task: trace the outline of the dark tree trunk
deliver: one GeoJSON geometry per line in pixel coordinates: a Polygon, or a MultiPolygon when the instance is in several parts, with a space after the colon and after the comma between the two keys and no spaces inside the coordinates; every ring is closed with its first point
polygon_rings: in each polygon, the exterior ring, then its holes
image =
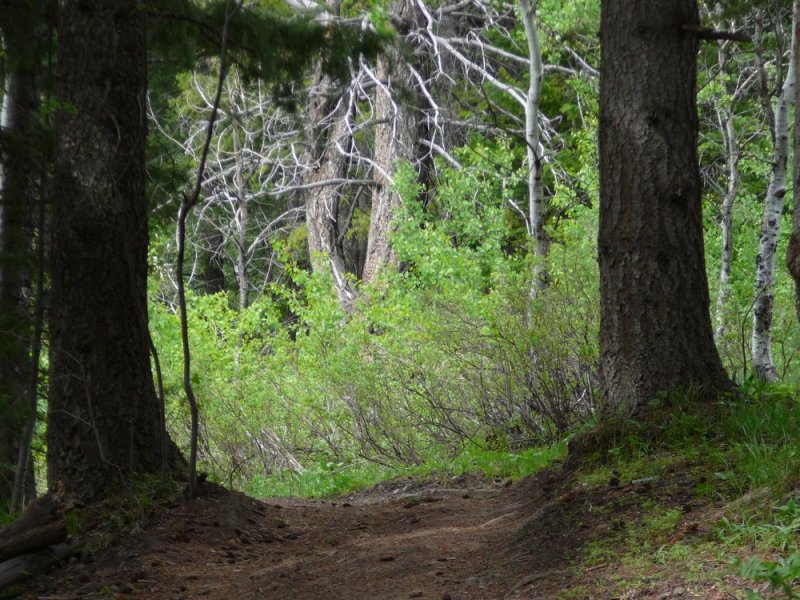
{"type": "MultiPolygon", "coordinates": [[[[4,25],[14,15],[20,18],[14,25],[4,26],[2,36],[6,72],[2,129],[3,143],[2,169],[0,189],[0,505],[11,500],[15,477],[14,473],[26,424],[32,417],[28,392],[33,368],[30,357],[32,327],[31,284],[34,267],[33,238],[33,214],[37,199],[37,177],[43,149],[38,147],[42,137],[37,135],[35,117],[38,106],[36,87],[37,48],[33,42],[35,26],[31,8],[14,5],[2,7],[12,13],[3,16],[4,25]]],[[[30,500],[35,494],[32,464],[24,477],[25,495],[30,500]]]]}
{"type": "Polygon", "coordinates": [[[144,14],[137,0],[67,0],[62,2],[59,23],[59,99],[66,107],[57,118],[57,130],[50,322],[50,389],[48,419],[48,482],[51,490],[95,499],[113,484],[137,472],[158,472],[162,465],[162,436],[164,428],[150,370],[146,291],[148,235],[144,168],[146,67],[144,14]]]}
{"type": "Polygon", "coordinates": [[[206,294],[215,294],[226,291],[226,285],[224,267],[223,249],[225,240],[221,232],[208,221],[204,220],[199,224],[197,250],[200,266],[199,279],[197,287],[200,292],[206,294]]]}
{"type": "Polygon", "coordinates": [[[606,413],[619,409],[635,414],[660,392],[698,387],[712,393],[730,386],[715,347],[709,312],[709,297],[704,259],[699,173],[697,156],[696,71],[697,39],[682,28],[699,22],[696,0],[644,0],[634,3],[603,0],[601,18],[602,63],[600,105],[600,164],[601,194],[599,244],[601,299],[600,367],[602,400],[606,413]]]}

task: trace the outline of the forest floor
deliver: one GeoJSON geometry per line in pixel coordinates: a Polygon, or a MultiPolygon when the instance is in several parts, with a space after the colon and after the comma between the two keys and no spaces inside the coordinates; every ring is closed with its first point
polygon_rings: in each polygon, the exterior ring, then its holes
{"type": "Polygon", "coordinates": [[[393,480],[352,496],[323,500],[280,498],[259,501],[208,483],[196,499],[151,504],[133,524],[119,523],[110,537],[107,523],[84,535],[83,550],[62,565],[18,590],[24,598],[54,599],[89,598],[336,600],[395,599],[479,600],[537,598],[743,598],[745,582],[738,577],[715,529],[728,508],[746,502],[697,497],[706,477],[703,467],[672,463],[657,476],[626,480],[614,471],[565,473],[559,464],[518,482],[488,480],[478,475],[440,481],[393,480]]]}

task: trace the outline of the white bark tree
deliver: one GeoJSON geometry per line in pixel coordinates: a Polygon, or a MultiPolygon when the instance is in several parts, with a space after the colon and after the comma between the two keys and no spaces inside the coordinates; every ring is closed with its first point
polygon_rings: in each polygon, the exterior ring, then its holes
{"type": "MultiPolygon", "coordinates": [[[[780,224],[786,190],[787,169],[789,150],[790,122],[789,117],[795,94],[795,81],[794,54],[796,42],[795,28],[798,22],[793,18],[790,62],[786,75],[775,103],[774,120],[772,171],[765,200],[758,254],[756,260],[755,291],[751,345],[752,363],[753,371],[757,378],[775,382],[778,378],[772,355],[771,340],[771,329],[773,314],[777,246],[779,238],[780,224]]],[[[764,69],[763,61],[760,61],[760,69],[764,69]]],[[[778,69],[782,68],[779,60],[778,69]]]]}
{"type": "MultiPolygon", "coordinates": [[[[715,340],[719,343],[724,337],[728,326],[731,295],[731,278],[734,249],[733,215],[734,207],[741,183],[739,164],[742,157],[742,144],[746,145],[750,138],[740,140],[736,127],[738,103],[749,93],[756,78],[757,71],[749,63],[744,69],[739,62],[732,67],[734,56],[730,50],[731,40],[718,40],[717,45],[717,58],[715,66],[719,74],[729,73],[734,69],[738,71],[737,75],[725,83],[720,92],[713,100],[713,110],[714,124],[722,140],[724,165],[722,169],[724,173],[724,183],[718,182],[717,178],[712,178],[709,183],[717,189],[721,196],[719,224],[722,242],[717,295],[715,306],[715,340]]],[[[720,18],[715,23],[715,29],[722,31],[726,27],[720,18]]],[[[737,23],[731,21],[726,31],[735,32],[737,23]]]]}
{"type": "MultiPolygon", "coordinates": [[[[459,0],[433,9],[422,0],[398,0],[392,4],[390,17],[400,34],[376,61],[353,61],[350,82],[336,82],[315,65],[301,123],[287,123],[275,107],[265,107],[263,97],[236,84],[223,105],[218,126],[220,143],[212,151],[204,192],[207,197],[197,214],[206,230],[194,239],[210,241],[206,256],[237,249],[229,260],[237,275],[241,305],[246,305],[245,289],[258,289],[253,277],[253,242],[245,247],[242,233],[248,228],[262,244],[270,236],[252,220],[264,210],[255,210],[261,201],[279,196],[292,200],[282,224],[304,211],[312,269],[330,271],[342,307],[349,312],[356,297],[355,279],[370,283],[383,265],[394,263],[389,234],[400,199],[394,188],[395,166],[401,160],[412,162],[423,190],[435,180],[437,164],[461,167],[452,150],[466,142],[468,132],[477,128],[486,135],[511,134],[528,146],[529,206],[509,200],[524,221],[536,267],[532,289],[547,284],[543,258],[548,254],[549,241],[544,227],[547,213],[542,175],[546,148],[560,144],[552,122],[539,111],[542,74],[557,71],[570,76],[597,76],[597,72],[566,45],[564,65],[542,64],[534,5],[528,0],[520,0],[516,14],[512,3],[491,4],[481,0],[459,0]],[[354,242],[349,232],[355,210],[371,210],[368,236],[354,242]],[[465,101],[491,103],[478,120],[466,122],[461,115],[472,108],[465,101]],[[506,108],[492,102],[487,85],[510,97],[520,110],[506,108]],[[500,115],[506,125],[493,123],[486,115],[500,115]],[[524,25],[525,43],[513,30],[524,25]],[[259,161],[268,162],[270,169],[254,166],[259,161]],[[268,130],[261,122],[278,123],[268,130]],[[230,151],[236,139],[240,151],[230,151]],[[527,78],[527,90],[518,84],[527,78]]],[[[192,156],[199,126],[186,128],[185,140],[175,140],[192,156]]],[[[194,94],[198,115],[208,110],[209,94],[198,88],[194,94]]],[[[308,3],[296,3],[296,10],[316,10],[308,3]]],[[[339,18],[323,11],[324,19],[339,18]]]]}
{"type": "Polygon", "coordinates": [[[729,108],[722,109],[718,108],[717,115],[724,142],[727,177],[727,181],[720,210],[720,228],[722,239],[722,247],[718,288],[715,310],[715,338],[718,342],[724,336],[727,324],[726,312],[731,293],[730,286],[733,252],[733,208],[738,193],[740,182],[739,164],[740,156],[739,146],[735,129],[733,109],[729,108]]]}
{"type": "MultiPolygon", "coordinates": [[[[288,191],[298,178],[301,165],[296,159],[299,148],[299,129],[295,119],[274,105],[262,82],[246,84],[234,68],[226,79],[213,143],[210,149],[202,184],[203,198],[193,217],[191,242],[195,247],[195,261],[189,277],[190,284],[198,278],[198,255],[205,254],[231,266],[235,275],[239,308],[246,308],[250,303],[252,294],[263,291],[265,283],[275,276],[279,263],[270,242],[293,226],[302,216],[302,208],[291,204],[288,191]]],[[[159,130],[195,161],[199,161],[207,121],[202,118],[212,109],[213,99],[209,91],[210,80],[195,74],[186,93],[179,136],[171,134],[159,125],[159,130]]]]}
{"type": "Polygon", "coordinates": [[[540,128],[539,123],[540,101],[543,70],[535,13],[536,3],[529,0],[517,0],[526,35],[528,50],[529,85],[525,101],[525,140],[527,148],[529,217],[531,250],[534,257],[534,274],[531,290],[532,294],[546,287],[548,282],[548,274],[545,262],[549,252],[549,238],[545,228],[545,223],[547,210],[542,179],[542,170],[543,148],[540,142],[540,128]]]}

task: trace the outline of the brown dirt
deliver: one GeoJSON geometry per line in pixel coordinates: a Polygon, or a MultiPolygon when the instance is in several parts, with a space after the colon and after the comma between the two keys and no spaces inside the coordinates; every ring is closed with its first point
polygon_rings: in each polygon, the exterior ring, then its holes
{"type": "Polygon", "coordinates": [[[644,498],[665,507],[682,507],[685,518],[679,526],[652,543],[657,547],[708,534],[714,506],[695,506],[690,491],[697,482],[681,472],[654,482],[630,483],[612,482],[595,486],[574,484],[555,467],[514,485],[471,478],[422,485],[400,479],[351,497],[324,501],[292,499],[257,500],[208,484],[197,499],[156,507],[146,523],[135,531],[129,527],[100,551],[82,553],[54,571],[31,582],[23,597],[47,599],[85,598],[337,600],[398,599],[478,600],[538,598],[733,598],[739,583],[732,575],[709,577],[707,581],[685,580],[683,572],[665,567],[637,580],[637,584],[620,590],[620,579],[626,577],[626,567],[609,561],[591,564],[585,560],[587,545],[635,522],[644,498]]]}

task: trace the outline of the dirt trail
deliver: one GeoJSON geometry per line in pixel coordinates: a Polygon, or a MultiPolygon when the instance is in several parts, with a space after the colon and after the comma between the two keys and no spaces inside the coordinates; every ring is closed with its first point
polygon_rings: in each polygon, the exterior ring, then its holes
{"type": "MultiPolygon", "coordinates": [[[[25,598],[67,598],[230,599],[323,600],[400,599],[477,600],[535,598],[554,598],[563,590],[588,577],[593,580],[614,575],[613,565],[585,571],[575,559],[583,543],[603,532],[604,524],[591,515],[591,505],[611,501],[625,511],[625,495],[636,497],[637,489],[595,490],[576,488],[565,491],[554,469],[509,487],[478,481],[420,485],[396,481],[352,498],[329,501],[278,499],[262,502],[209,485],[196,500],[157,510],[143,530],[126,534],[95,554],[86,553],[31,583],[25,598]]],[[[662,598],[676,583],[665,577],[664,583],[627,598],[662,598]]],[[[613,597],[602,592],[584,597],[613,597]]],[[[709,593],[684,597],[718,597],[709,593]]]]}

